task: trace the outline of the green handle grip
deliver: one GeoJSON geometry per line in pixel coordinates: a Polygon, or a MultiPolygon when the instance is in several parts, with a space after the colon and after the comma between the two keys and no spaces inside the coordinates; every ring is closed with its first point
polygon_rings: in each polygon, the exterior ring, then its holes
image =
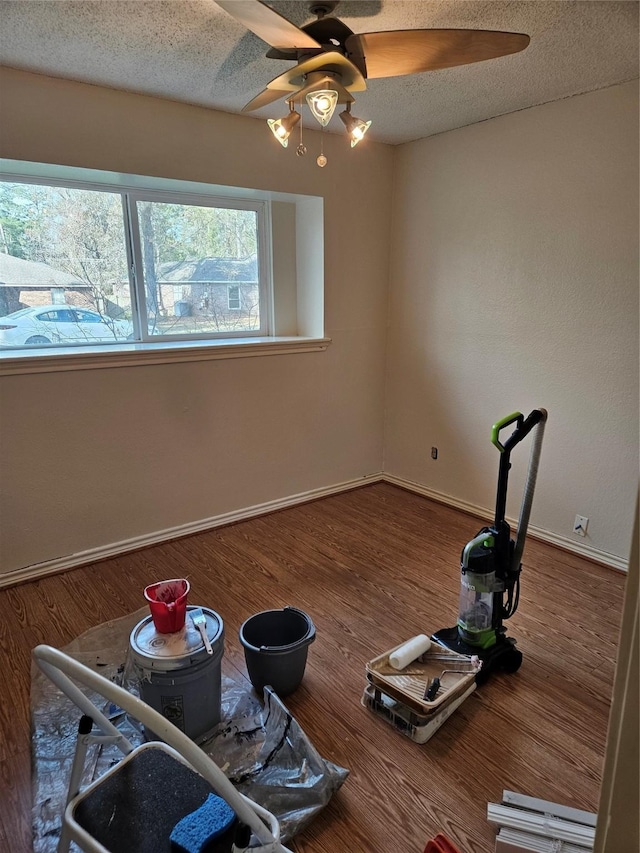
{"type": "Polygon", "coordinates": [[[491,441],[501,453],[504,452],[505,448],[501,443],[498,436],[501,430],[507,426],[517,421],[522,422],[524,416],[519,412],[514,412],[493,425],[492,430],[491,441]]]}

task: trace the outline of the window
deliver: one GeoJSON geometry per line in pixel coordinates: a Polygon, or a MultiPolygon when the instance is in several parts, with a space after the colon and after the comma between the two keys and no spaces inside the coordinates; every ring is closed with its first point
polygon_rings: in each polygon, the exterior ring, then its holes
{"type": "Polygon", "coordinates": [[[133,244],[139,248],[137,275],[144,283],[144,290],[138,294],[143,335],[164,336],[225,337],[267,334],[267,289],[260,273],[260,235],[264,213],[262,204],[245,205],[241,208],[220,203],[179,203],[175,201],[162,201],[130,195],[129,202],[132,222],[133,244]],[[238,305],[230,305],[228,294],[235,287],[238,305]],[[242,282],[244,297],[241,305],[238,285],[228,282],[242,282]],[[175,302],[176,284],[181,288],[180,298],[175,302]],[[231,307],[237,309],[230,315],[231,307]]]}
{"type": "Polygon", "coordinates": [[[148,192],[4,181],[0,182],[0,328],[1,349],[104,343],[178,341],[243,338],[269,335],[271,288],[268,280],[267,209],[266,201],[210,197],[186,193],[148,192]],[[41,325],[55,322],[55,334],[44,334],[41,325]],[[31,313],[20,316],[15,312],[32,308],[31,313]],[[67,304],[68,309],[52,309],[67,304]]]}
{"type": "Polygon", "coordinates": [[[241,306],[240,301],[240,290],[239,286],[228,286],[227,299],[228,310],[240,310],[241,306]]]}
{"type": "Polygon", "coordinates": [[[0,160],[0,373],[13,374],[283,354],[325,350],[330,341],[324,337],[324,199],[318,197],[13,160],[0,160]],[[72,322],[42,322],[32,315],[61,308],[75,311],[72,322]]]}

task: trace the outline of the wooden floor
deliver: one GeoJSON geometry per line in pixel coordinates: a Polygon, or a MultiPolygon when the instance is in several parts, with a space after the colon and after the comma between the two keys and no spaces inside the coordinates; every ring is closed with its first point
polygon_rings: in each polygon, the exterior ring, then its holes
{"type": "Polygon", "coordinates": [[[497,675],[475,692],[427,744],[417,745],[361,706],[365,662],[409,637],[455,624],[458,602],[460,549],[483,525],[478,520],[387,484],[377,484],[23,585],[0,591],[0,849],[17,853],[30,850],[30,650],[40,642],[61,647],[90,627],[139,609],[145,584],[168,577],[189,576],[192,588],[190,602],[214,608],[225,619],[225,662],[246,673],[237,629],[251,613],[292,604],[309,612],[317,626],[317,640],[310,648],[304,682],[286,703],[323,756],[351,770],[347,781],[325,809],[291,845],[299,853],[396,853],[423,850],[426,840],[442,830],[464,853],[490,853],[496,832],[486,821],[486,802],[500,800],[503,788],[592,811],[597,809],[624,583],[623,575],[529,539],[525,551],[520,608],[508,625],[525,657],[522,668],[514,675],[497,675]]]}

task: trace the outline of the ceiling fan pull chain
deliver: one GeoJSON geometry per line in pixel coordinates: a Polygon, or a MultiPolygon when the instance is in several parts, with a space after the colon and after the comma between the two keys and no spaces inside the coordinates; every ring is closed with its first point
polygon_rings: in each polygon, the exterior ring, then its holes
{"type": "Polygon", "coordinates": [[[299,143],[296,149],[296,155],[302,157],[307,153],[307,149],[303,142],[303,112],[301,109],[301,119],[299,125],[300,129],[299,138],[299,143]]]}
{"type": "Polygon", "coordinates": [[[320,148],[320,153],[316,161],[318,166],[322,168],[328,163],[327,159],[323,152],[323,145],[324,125],[321,129],[320,148]]]}

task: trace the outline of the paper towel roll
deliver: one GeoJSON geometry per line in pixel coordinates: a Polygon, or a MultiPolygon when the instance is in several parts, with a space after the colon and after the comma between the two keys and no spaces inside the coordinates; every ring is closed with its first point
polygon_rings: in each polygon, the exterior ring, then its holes
{"type": "Polygon", "coordinates": [[[427,651],[430,649],[431,642],[426,635],[420,634],[405,643],[392,653],[389,657],[389,663],[395,669],[399,670],[403,669],[427,651]]]}

